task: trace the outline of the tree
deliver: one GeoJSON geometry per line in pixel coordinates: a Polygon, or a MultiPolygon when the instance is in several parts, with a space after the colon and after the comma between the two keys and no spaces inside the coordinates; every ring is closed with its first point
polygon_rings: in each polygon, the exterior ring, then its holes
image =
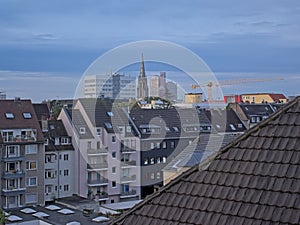
{"type": "Polygon", "coordinates": [[[4,210],[0,209],[0,225],[4,225],[7,220],[8,216],[5,214],[4,210]]]}

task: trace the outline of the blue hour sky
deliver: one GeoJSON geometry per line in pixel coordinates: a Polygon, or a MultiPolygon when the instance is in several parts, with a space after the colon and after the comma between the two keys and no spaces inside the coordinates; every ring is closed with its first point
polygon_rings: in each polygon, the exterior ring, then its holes
{"type": "MultiPolygon", "coordinates": [[[[273,74],[283,76],[289,81],[285,83],[288,94],[299,94],[298,87],[300,83],[300,0],[256,0],[250,1],[228,0],[214,0],[210,1],[194,0],[186,1],[182,0],[164,1],[158,0],[148,1],[128,0],[124,1],[118,0],[107,1],[95,0],[62,0],[45,1],[37,0],[0,0],[0,72],[0,89],[4,89],[8,92],[8,96],[18,95],[27,96],[37,100],[40,98],[69,97],[81,75],[92,62],[103,53],[119,45],[134,41],[147,40],[161,40],[173,42],[188,48],[200,56],[218,76],[228,79],[236,79],[238,74],[242,77],[250,74],[255,77],[264,74],[273,74]],[[29,85],[39,83],[38,92],[29,85]],[[60,85],[54,85],[60,80],[60,85]],[[45,91],[44,96],[39,93],[45,91]]],[[[274,84],[274,92],[282,91],[282,84],[274,84]]],[[[254,91],[265,91],[252,89],[254,91]]]]}

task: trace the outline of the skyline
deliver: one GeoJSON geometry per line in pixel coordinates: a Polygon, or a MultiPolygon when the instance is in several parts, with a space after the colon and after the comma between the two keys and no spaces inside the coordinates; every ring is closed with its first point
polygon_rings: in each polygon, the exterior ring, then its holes
{"type": "MultiPolygon", "coordinates": [[[[56,96],[70,97],[72,90],[84,72],[93,61],[106,52],[122,44],[144,40],[160,40],[173,42],[189,49],[202,58],[219,79],[240,79],[249,76],[260,77],[273,75],[285,77],[285,88],[281,87],[282,82],[274,84],[274,91],[286,90],[287,95],[299,94],[296,84],[300,82],[300,66],[299,62],[300,54],[300,2],[296,0],[282,1],[275,1],[267,0],[262,2],[257,0],[247,3],[234,0],[230,0],[225,2],[217,0],[211,2],[191,0],[188,5],[183,1],[159,1],[143,2],[132,0],[124,2],[120,1],[96,2],[91,0],[74,2],[69,0],[62,2],[57,0],[49,2],[30,0],[25,2],[18,0],[2,0],[0,4],[0,78],[1,82],[0,89],[6,89],[8,96],[28,96],[32,98],[52,98],[56,96]],[[49,93],[43,97],[43,89],[49,93]],[[57,92],[54,96],[51,92],[57,92]]],[[[258,86],[251,85],[250,90],[258,86]]]]}

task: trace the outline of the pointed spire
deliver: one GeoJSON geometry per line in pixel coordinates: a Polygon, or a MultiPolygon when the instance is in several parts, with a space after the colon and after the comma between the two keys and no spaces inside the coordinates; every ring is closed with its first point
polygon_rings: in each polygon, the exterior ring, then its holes
{"type": "Polygon", "coordinates": [[[140,75],[138,76],[142,77],[146,77],[145,70],[144,59],[143,54],[142,52],[142,56],[141,54],[142,58],[140,68],[140,75]]]}

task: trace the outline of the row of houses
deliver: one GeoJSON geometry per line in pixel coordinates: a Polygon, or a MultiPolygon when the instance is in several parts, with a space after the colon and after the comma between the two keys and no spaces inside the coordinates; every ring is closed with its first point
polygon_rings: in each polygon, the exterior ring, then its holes
{"type": "Polygon", "coordinates": [[[56,119],[53,113],[55,104],[34,104],[29,100],[14,99],[16,100],[0,100],[0,118],[1,176],[1,198],[0,203],[3,208],[13,208],[31,205],[43,205],[47,202],[66,197],[76,195],[103,203],[111,203],[142,199],[189,168],[208,157],[220,148],[243,133],[250,126],[253,107],[264,108],[267,112],[271,111],[260,105],[249,104],[250,110],[243,107],[233,106],[226,110],[204,110],[197,108],[190,109],[182,108],[152,109],[142,109],[138,108],[128,109],[116,107],[110,99],[79,99],[70,104],[65,104],[56,119]]]}

